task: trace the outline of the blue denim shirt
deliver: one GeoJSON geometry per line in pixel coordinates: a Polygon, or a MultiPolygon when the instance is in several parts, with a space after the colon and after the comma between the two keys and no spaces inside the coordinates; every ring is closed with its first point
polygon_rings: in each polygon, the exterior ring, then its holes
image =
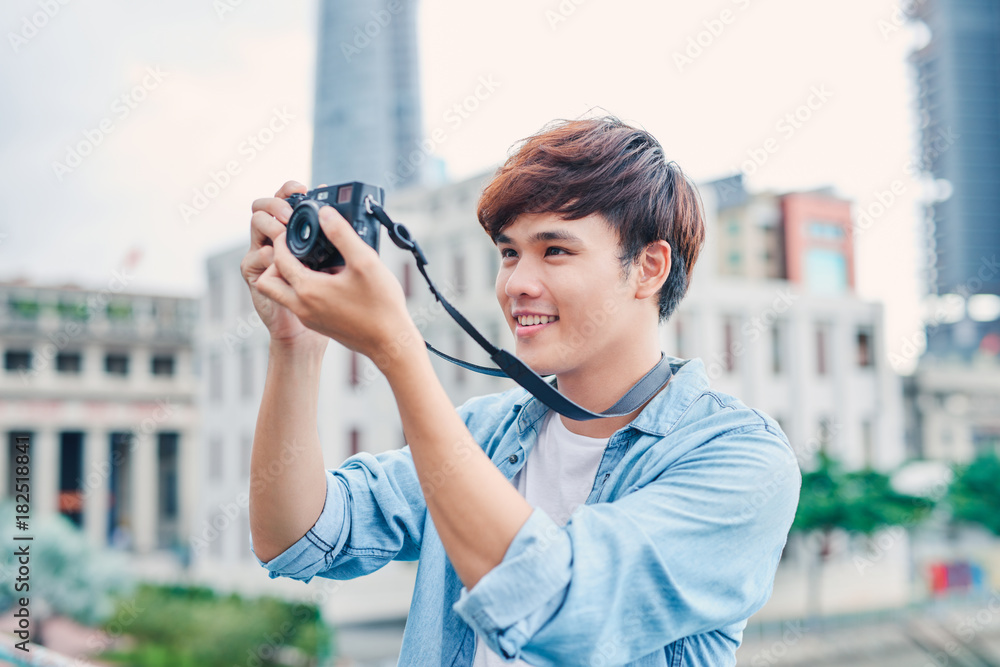
{"type": "MultiPolygon", "coordinates": [[[[630,424],[611,435],[589,496],[562,528],[537,507],[516,535],[500,563],[467,591],[451,565],[427,509],[408,446],[378,454],[358,453],[327,474],[327,500],[321,516],[304,537],[265,565],[271,577],[351,579],[373,572],[392,560],[420,560],[399,665],[472,666],[476,632],[501,656],[540,665],[610,665],[708,667],[733,666],[747,619],[769,599],[777,566],[797,507],[801,476],[793,451],[776,421],[732,397],[711,391],[702,360],[668,358],[676,374],[630,424]]],[[[473,436],[507,479],[513,478],[534,446],[547,408],[521,388],[468,401],[458,409],[473,436]]]]}

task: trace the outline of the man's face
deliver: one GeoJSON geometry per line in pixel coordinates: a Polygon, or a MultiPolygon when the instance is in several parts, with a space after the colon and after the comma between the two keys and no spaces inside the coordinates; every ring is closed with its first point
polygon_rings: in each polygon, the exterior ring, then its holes
{"type": "Polygon", "coordinates": [[[577,220],[565,220],[552,213],[521,215],[498,235],[496,242],[502,259],[496,283],[497,298],[516,340],[516,355],[541,375],[566,373],[614,362],[616,347],[627,343],[630,327],[634,330],[639,303],[635,298],[633,281],[625,278],[619,259],[619,242],[616,234],[601,215],[596,214],[577,220]]]}

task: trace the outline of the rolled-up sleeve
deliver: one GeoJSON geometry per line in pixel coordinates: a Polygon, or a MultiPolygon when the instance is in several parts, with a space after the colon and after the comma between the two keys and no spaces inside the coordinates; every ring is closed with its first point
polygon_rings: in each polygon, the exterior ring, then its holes
{"type": "Polygon", "coordinates": [[[334,555],[340,551],[346,540],[348,532],[345,528],[348,524],[347,508],[341,484],[331,470],[326,470],[327,491],[325,503],[322,511],[316,522],[305,535],[283,552],[266,563],[253,554],[262,567],[268,570],[268,577],[273,578],[283,576],[308,582],[319,572],[330,567],[334,555]]]}
{"type": "Polygon", "coordinates": [[[563,528],[537,508],[519,530],[500,564],[480,579],[470,592],[463,587],[453,609],[482,636],[486,644],[506,660],[521,659],[537,665],[586,665],[601,655],[625,662],[636,660],[680,638],[711,631],[748,618],[766,602],[797,504],[801,478],[797,462],[784,437],[767,429],[756,427],[728,432],[691,450],[645,485],[615,501],[580,506],[563,528]]]}
{"type": "Polygon", "coordinates": [[[269,577],[286,576],[308,582],[314,576],[343,580],[356,578],[377,570],[392,560],[415,560],[419,557],[426,512],[424,496],[412,459],[409,446],[376,454],[361,452],[349,458],[338,468],[327,471],[327,494],[324,507],[314,526],[299,540],[267,564],[257,559],[269,572],[269,577]]]}

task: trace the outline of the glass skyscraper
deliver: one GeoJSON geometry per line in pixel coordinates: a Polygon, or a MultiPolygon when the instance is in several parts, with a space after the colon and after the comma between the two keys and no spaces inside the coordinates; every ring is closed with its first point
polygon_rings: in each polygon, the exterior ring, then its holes
{"type": "Polygon", "coordinates": [[[928,329],[928,352],[937,356],[970,356],[976,349],[993,353],[1000,338],[1000,266],[1000,140],[1000,3],[995,0],[922,0],[912,4],[911,15],[928,26],[931,37],[928,43],[911,56],[917,75],[921,126],[920,167],[935,179],[947,181],[938,188],[946,198],[926,206],[926,236],[930,244],[928,286],[933,295],[953,295],[949,316],[931,313],[928,329]],[[965,316],[958,322],[954,304],[964,300],[965,316]]]}
{"type": "Polygon", "coordinates": [[[417,3],[409,0],[322,0],[319,9],[319,30],[312,166],[312,184],[363,181],[391,189],[421,183],[425,165],[432,158],[418,146],[421,136],[421,115],[417,44],[417,3]]]}

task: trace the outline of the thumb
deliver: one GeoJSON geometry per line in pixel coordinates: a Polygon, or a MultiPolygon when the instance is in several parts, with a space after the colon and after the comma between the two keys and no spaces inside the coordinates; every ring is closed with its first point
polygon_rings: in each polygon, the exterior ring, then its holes
{"type": "Polygon", "coordinates": [[[319,214],[319,220],[322,231],[330,241],[344,257],[346,263],[350,265],[352,261],[360,260],[367,254],[369,258],[377,258],[378,254],[373,248],[366,243],[352,226],[337,210],[328,205],[320,207],[319,214]]]}

